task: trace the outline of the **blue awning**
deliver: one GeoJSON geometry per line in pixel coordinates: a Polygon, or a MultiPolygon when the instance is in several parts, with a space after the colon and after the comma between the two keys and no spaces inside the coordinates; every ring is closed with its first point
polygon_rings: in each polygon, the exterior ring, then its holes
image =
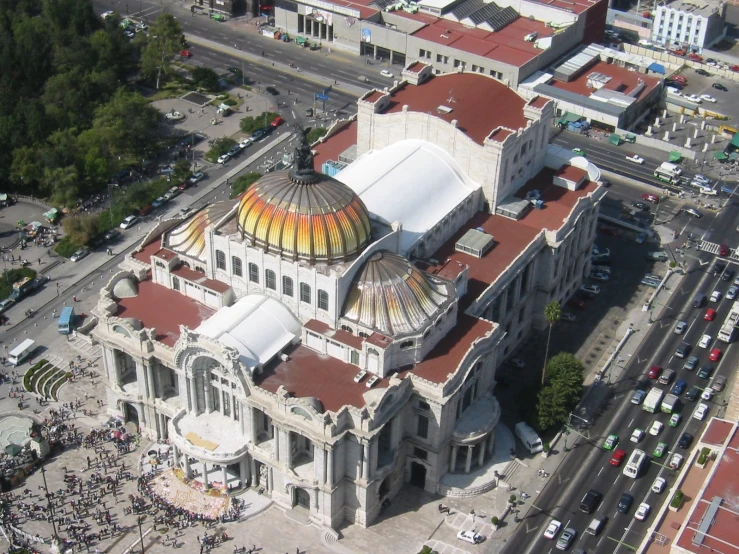
{"type": "Polygon", "coordinates": [[[664,65],[656,63],[652,63],[652,64],[648,66],[648,70],[659,74],[665,74],[665,69],[664,65]]]}

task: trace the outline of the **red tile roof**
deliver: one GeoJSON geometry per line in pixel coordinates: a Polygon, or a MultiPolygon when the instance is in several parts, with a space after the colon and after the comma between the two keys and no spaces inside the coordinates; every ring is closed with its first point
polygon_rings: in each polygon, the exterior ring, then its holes
{"type": "Polygon", "coordinates": [[[549,102],[552,100],[550,99],[542,96],[538,96],[529,101],[529,105],[536,108],[541,109],[549,102]]]}
{"type": "Polygon", "coordinates": [[[513,90],[492,78],[472,73],[453,73],[434,76],[418,86],[410,85],[403,86],[393,93],[387,113],[399,113],[406,104],[413,111],[423,113],[432,113],[437,117],[448,122],[457,120],[457,127],[479,144],[483,144],[485,138],[498,127],[517,129],[526,127],[528,121],[523,114],[525,100],[513,90]],[[447,114],[438,112],[437,108],[442,105],[449,106],[453,110],[447,114]],[[495,109],[481,109],[480,106],[495,106],[495,109]]]}
{"type": "Polygon", "coordinates": [[[170,250],[166,249],[163,248],[154,254],[155,257],[168,261],[174,259],[177,255],[176,253],[170,250]]]}
{"type": "Polygon", "coordinates": [[[609,64],[603,61],[599,61],[587,69],[575,79],[569,82],[554,80],[550,83],[553,87],[589,97],[595,90],[587,86],[589,75],[594,72],[600,73],[611,77],[610,81],[603,86],[604,89],[628,94],[636,88],[640,80],[644,82],[646,86],[636,97],[637,99],[645,97],[649,92],[659,85],[660,79],[626,69],[614,64],[609,64]]]}
{"type": "Polygon", "coordinates": [[[340,154],[344,152],[349,147],[357,143],[357,122],[356,119],[346,127],[334,134],[324,142],[318,144],[312,147],[315,152],[314,159],[314,167],[316,171],[321,171],[322,164],[329,160],[338,160],[340,154]]]}
{"type": "Polygon", "coordinates": [[[497,128],[490,136],[491,140],[494,140],[498,142],[503,142],[506,138],[515,133],[512,131],[507,129],[497,128]]]}
{"type": "Polygon", "coordinates": [[[123,318],[133,318],[139,320],[145,328],[156,328],[156,339],[166,345],[173,346],[179,337],[179,324],[186,325],[189,329],[194,329],[213,314],[214,310],[186,297],[180,293],[157,284],[148,279],[138,283],[138,295],[135,297],[119,299],[116,316],[123,318]]]}
{"type": "Polygon", "coordinates": [[[700,441],[709,444],[719,446],[723,445],[727,438],[734,428],[734,424],[728,421],[712,418],[709,423],[700,441]]]}
{"type": "Polygon", "coordinates": [[[567,164],[555,172],[555,175],[561,178],[571,181],[575,183],[579,183],[582,179],[587,178],[587,172],[580,168],[567,164]]]}
{"type": "Polygon", "coordinates": [[[143,249],[139,252],[135,252],[132,257],[137,260],[147,264],[151,264],[151,257],[157,254],[161,249],[161,237],[157,237],[143,247],[143,249]]]}
{"type": "Polygon", "coordinates": [[[334,332],[329,338],[335,341],[354,348],[358,350],[362,349],[363,339],[344,330],[339,329],[334,332]]]}
{"type": "Polygon", "coordinates": [[[419,72],[424,68],[428,66],[422,62],[416,61],[411,64],[411,65],[407,67],[407,70],[413,72],[419,72]]]}
{"type": "Polygon", "coordinates": [[[518,191],[516,197],[525,198],[528,192],[535,189],[539,191],[540,197],[545,202],[542,210],[534,209],[528,212],[519,222],[538,230],[545,228],[551,230],[559,229],[562,225],[564,219],[569,216],[573,208],[579,199],[586,196],[596,190],[599,186],[596,182],[586,181],[577,191],[571,191],[563,187],[553,184],[554,169],[545,168],[518,191]]]}
{"type": "Polygon", "coordinates": [[[183,265],[179,266],[170,273],[183,279],[217,292],[223,293],[227,291],[231,288],[227,283],[205,277],[203,273],[193,270],[183,265]]]}
{"type": "Polygon", "coordinates": [[[312,319],[307,321],[304,325],[305,328],[309,330],[322,335],[330,330],[330,326],[316,319],[312,319]]]}

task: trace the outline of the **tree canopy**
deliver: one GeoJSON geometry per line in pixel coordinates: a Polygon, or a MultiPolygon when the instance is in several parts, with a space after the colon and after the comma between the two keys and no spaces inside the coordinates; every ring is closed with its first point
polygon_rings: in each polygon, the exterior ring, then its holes
{"type": "Polygon", "coordinates": [[[546,364],[546,380],[538,395],[537,410],[537,423],[540,430],[545,430],[554,425],[564,423],[568,420],[569,414],[579,403],[584,381],[584,367],[581,361],[572,354],[563,352],[553,356],[546,364]]]}

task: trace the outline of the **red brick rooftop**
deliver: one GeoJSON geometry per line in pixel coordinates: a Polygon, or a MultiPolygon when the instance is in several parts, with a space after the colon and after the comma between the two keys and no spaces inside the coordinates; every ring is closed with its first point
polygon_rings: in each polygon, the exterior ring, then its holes
{"type": "Polygon", "coordinates": [[[419,61],[414,61],[411,65],[407,67],[407,70],[413,72],[420,72],[423,68],[427,67],[427,65],[419,61]]]}
{"type": "Polygon", "coordinates": [[[627,95],[636,88],[640,80],[644,82],[646,86],[635,98],[639,99],[644,97],[660,83],[660,79],[629,70],[613,64],[609,64],[603,61],[599,61],[587,69],[575,79],[569,82],[554,80],[550,83],[553,87],[585,96],[589,96],[597,90],[587,87],[588,75],[595,72],[611,77],[610,81],[604,85],[603,89],[621,92],[627,95]]]}
{"type": "Polygon", "coordinates": [[[228,284],[220,281],[208,278],[201,272],[193,270],[183,265],[179,266],[170,273],[183,279],[217,292],[224,293],[231,288],[228,284]]]}
{"type": "Polygon", "coordinates": [[[205,320],[214,314],[214,310],[189,298],[178,292],[152,282],[149,275],[149,279],[138,283],[138,295],[135,297],[119,299],[116,316],[123,318],[133,318],[139,320],[145,328],[156,328],[156,339],[168,346],[173,346],[179,337],[179,325],[182,324],[191,329],[195,329],[205,320]]]}
{"type": "Polygon", "coordinates": [[[387,113],[399,113],[406,104],[412,112],[431,113],[437,118],[450,122],[456,119],[457,127],[477,143],[482,145],[486,137],[497,127],[506,127],[515,130],[526,127],[528,121],[523,114],[525,100],[514,91],[493,78],[473,73],[452,73],[434,76],[424,83],[417,86],[407,84],[393,93],[387,113]],[[437,108],[442,105],[449,106],[453,110],[447,114],[438,112],[437,108]],[[496,109],[480,109],[481,106],[494,106],[496,109]],[[455,101],[449,103],[450,94],[455,101]]]}
{"type": "Polygon", "coordinates": [[[146,264],[151,264],[151,257],[158,254],[162,250],[161,243],[161,237],[158,236],[146,245],[144,247],[140,252],[136,252],[133,254],[133,258],[146,264]]]}
{"type": "MultiPolygon", "coordinates": [[[[733,429],[734,425],[733,423],[728,421],[712,418],[709,423],[701,438],[701,442],[712,445],[718,446],[722,446],[733,429]]],[[[739,440],[736,436],[732,438],[739,440]]]]}
{"type": "Polygon", "coordinates": [[[341,153],[351,146],[357,143],[357,123],[356,119],[346,127],[334,134],[324,142],[317,144],[312,147],[315,153],[314,160],[314,167],[316,171],[321,171],[322,164],[329,160],[337,161],[341,153]]]}
{"type": "Polygon", "coordinates": [[[536,96],[531,100],[529,101],[529,105],[536,108],[541,109],[549,102],[551,101],[551,99],[541,96],[536,96]]]}

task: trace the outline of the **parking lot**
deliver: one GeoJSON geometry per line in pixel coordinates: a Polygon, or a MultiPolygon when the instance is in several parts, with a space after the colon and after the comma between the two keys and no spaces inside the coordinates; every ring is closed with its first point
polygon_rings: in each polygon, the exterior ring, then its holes
{"type": "Polygon", "coordinates": [[[704,64],[703,68],[709,75],[707,76],[701,75],[691,68],[686,68],[679,73],[685,76],[688,81],[687,86],[681,90],[683,96],[693,94],[700,96],[703,94],[707,94],[716,99],[715,103],[708,102],[704,101],[701,105],[705,110],[717,112],[730,118],[730,121],[735,125],[739,118],[739,106],[736,102],[737,84],[730,81],[713,75],[709,66],[704,64]],[[722,91],[712,87],[715,82],[727,87],[728,91],[722,91]]]}

